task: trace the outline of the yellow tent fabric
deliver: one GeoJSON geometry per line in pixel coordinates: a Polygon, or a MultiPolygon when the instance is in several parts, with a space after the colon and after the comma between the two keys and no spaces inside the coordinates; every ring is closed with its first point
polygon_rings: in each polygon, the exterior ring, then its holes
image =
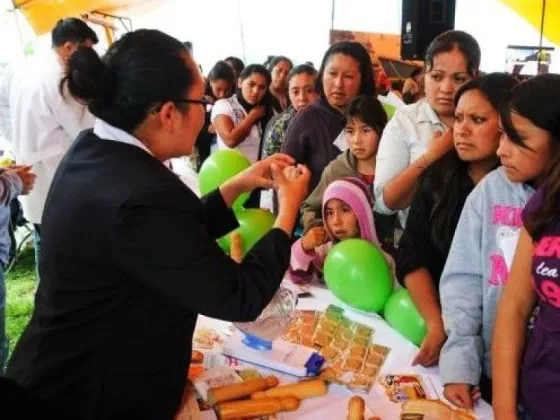
{"type": "MultiPolygon", "coordinates": [[[[541,0],[502,0],[500,1],[511,8],[533,26],[536,30],[540,32],[542,15],[543,1],[541,0]]],[[[544,27],[544,35],[552,42],[556,44],[560,44],[560,0],[547,0],[546,3],[544,27]]]]}
{"type": "Polygon", "coordinates": [[[112,14],[124,14],[129,15],[131,10],[142,9],[152,7],[162,2],[154,0],[13,0],[14,7],[22,11],[22,12],[32,27],[36,34],[40,35],[51,31],[59,19],[69,17],[76,17],[86,13],[97,11],[112,14]]]}

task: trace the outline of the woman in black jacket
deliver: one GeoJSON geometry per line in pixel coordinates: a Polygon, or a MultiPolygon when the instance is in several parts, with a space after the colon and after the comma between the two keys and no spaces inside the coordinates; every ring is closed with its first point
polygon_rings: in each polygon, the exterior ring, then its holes
{"type": "Polygon", "coordinates": [[[438,285],[462,210],[467,197],[481,179],[489,172],[498,166],[499,160],[496,154],[501,134],[499,127],[499,108],[507,103],[515,81],[510,75],[494,73],[471,81],[460,88],[455,98],[456,110],[456,121],[454,127],[454,137],[455,149],[427,170],[421,179],[419,189],[412,202],[406,228],[401,239],[396,257],[397,276],[401,284],[406,287],[428,326],[428,333],[413,363],[428,366],[438,363],[440,351],[446,339],[439,302],[438,285]]]}
{"type": "Polygon", "coordinates": [[[102,61],[92,49],[79,50],[70,58],[68,74],[63,81],[73,96],[85,101],[97,119],[94,129],[82,132],[56,171],[43,216],[44,249],[40,261],[41,284],[38,288],[33,315],[8,365],[7,376],[64,412],[87,419],[172,419],[180,403],[191,356],[192,337],[198,313],[228,321],[250,321],[257,317],[276,291],[289,264],[290,237],[302,198],[306,194],[309,172],[300,166],[298,178],[286,180],[281,170],[293,161],[280,154],[260,162],[200,200],[163,163],[169,159],[189,154],[204,120],[204,84],[194,60],[179,41],[158,31],[140,30],[125,35],[111,47],[102,61]],[[223,253],[215,242],[238,224],[230,208],[236,197],[257,187],[272,188],[271,171],[280,198],[280,213],[272,230],[260,240],[239,265],[223,253]]]}

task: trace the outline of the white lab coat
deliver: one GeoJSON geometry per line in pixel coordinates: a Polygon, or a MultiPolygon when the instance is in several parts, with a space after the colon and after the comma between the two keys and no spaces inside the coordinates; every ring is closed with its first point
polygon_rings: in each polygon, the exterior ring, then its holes
{"type": "Polygon", "coordinates": [[[26,219],[40,225],[47,194],[55,172],[62,158],[80,132],[93,126],[94,118],[87,110],[84,105],[71,98],[67,92],[62,96],[59,89],[64,70],[59,57],[53,49],[47,53],[33,57],[11,70],[12,74],[4,78],[0,91],[0,104],[8,104],[11,131],[9,140],[12,144],[18,165],[33,165],[33,171],[37,176],[34,188],[30,194],[20,198],[26,219]]]}

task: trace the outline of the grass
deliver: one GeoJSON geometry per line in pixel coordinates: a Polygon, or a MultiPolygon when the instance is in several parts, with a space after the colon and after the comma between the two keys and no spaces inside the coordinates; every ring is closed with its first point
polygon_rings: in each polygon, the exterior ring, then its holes
{"type": "Polygon", "coordinates": [[[6,328],[10,344],[11,352],[30,319],[34,304],[34,298],[36,287],[35,262],[33,249],[28,249],[20,254],[18,259],[12,268],[5,276],[7,297],[6,295],[6,328]]]}

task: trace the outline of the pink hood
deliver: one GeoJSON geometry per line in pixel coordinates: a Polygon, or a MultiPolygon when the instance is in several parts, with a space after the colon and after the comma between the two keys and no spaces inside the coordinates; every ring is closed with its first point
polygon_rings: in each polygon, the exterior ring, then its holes
{"type": "MultiPolygon", "coordinates": [[[[366,240],[380,247],[380,243],[377,237],[374,220],[373,207],[373,198],[369,190],[369,186],[358,178],[353,178],[350,177],[337,180],[331,183],[325,191],[323,198],[322,213],[323,221],[326,221],[325,210],[328,201],[334,199],[338,199],[346,203],[353,210],[357,217],[362,239],[366,240]]],[[[332,239],[334,237],[327,227],[325,222],[325,227],[332,239]]]]}

